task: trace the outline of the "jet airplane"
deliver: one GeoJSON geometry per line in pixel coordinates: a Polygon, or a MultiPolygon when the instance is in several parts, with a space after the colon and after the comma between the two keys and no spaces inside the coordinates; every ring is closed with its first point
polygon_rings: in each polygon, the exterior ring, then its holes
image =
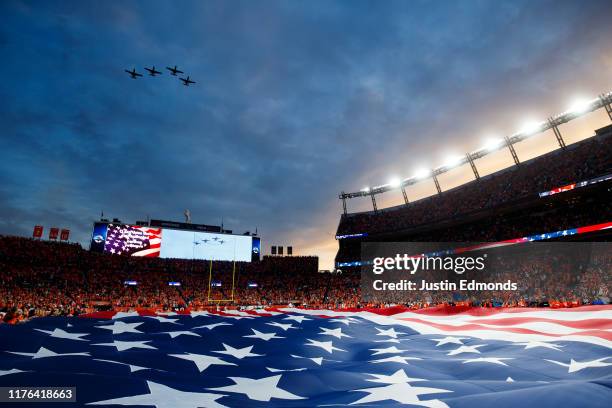
{"type": "Polygon", "coordinates": [[[179,70],[177,66],[175,64],[174,68],[168,67],[165,68],[171,72],[171,75],[176,76],[178,72],[179,73],[181,74],[184,73],[183,71],[179,70]]]}
{"type": "Polygon", "coordinates": [[[126,72],[130,75],[132,79],[136,79],[138,77],[142,77],[142,74],[137,73],[134,67],[132,71],[130,71],[126,69],[125,72],[126,72]]]}
{"type": "Polygon", "coordinates": [[[188,78],[179,78],[183,83],[185,86],[189,86],[190,84],[194,84],[197,82],[190,80],[189,76],[186,77],[188,78]]]}
{"type": "Polygon", "coordinates": [[[162,74],[162,72],[155,69],[155,66],[154,66],[151,68],[144,67],[146,68],[144,69],[148,71],[150,76],[154,76],[157,75],[162,74]]]}

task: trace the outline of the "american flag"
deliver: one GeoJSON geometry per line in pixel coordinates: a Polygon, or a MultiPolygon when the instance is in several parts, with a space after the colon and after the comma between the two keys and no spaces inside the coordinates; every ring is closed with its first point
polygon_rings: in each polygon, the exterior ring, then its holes
{"type": "Polygon", "coordinates": [[[43,317],[17,326],[0,325],[0,386],[75,386],[77,403],[54,403],[53,407],[102,406],[152,406],[160,408],[241,407],[423,406],[428,407],[609,407],[612,400],[612,306],[591,306],[565,310],[535,309],[474,309],[451,316],[436,309],[415,312],[395,309],[355,312],[285,308],[247,311],[193,312],[161,314],[126,312],[93,315],[88,318],[43,317]]]}
{"type": "Polygon", "coordinates": [[[162,231],[161,228],[152,228],[145,226],[137,226],[108,224],[107,236],[104,247],[104,251],[112,254],[137,256],[146,257],[159,257],[160,253],[162,231]]]}

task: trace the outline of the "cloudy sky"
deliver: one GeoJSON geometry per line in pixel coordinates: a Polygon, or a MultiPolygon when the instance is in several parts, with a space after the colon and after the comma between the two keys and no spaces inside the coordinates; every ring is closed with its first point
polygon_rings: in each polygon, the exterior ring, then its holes
{"type": "MultiPolygon", "coordinates": [[[[509,135],[525,121],[564,111],[574,97],[590,97],[612,89],[612,8],[609,1],[477,1],[287,1],[22,1],[2,0],[0,8],[0,233],[30,235],[34,224],[71,228],[75,240],[87,244],[93,222],[101,213],[129,222],[147,218],[181,219],[184,208],[191,209],[194,222],[219,224],[222,216],[226,227],[238,232],[258,229],[265,244],[294,244],[299,254],[320,254],[323,268],[330,268],[337,246],[333,238],[342,208],[336,194],[386,182],[393,175],[408,177],[416,167],[439,165],[448,153],[460,153],[477,148],[486,134],[509,135]],[[167,74],[131,80],[122,70],[154,65],[158,68],[177,64],[198,83],[189,89],[167,74]]],[[[601,111],[562,130],[570,142],[589,135],[593,129],[610,122],[601,111]]],[[[518,149],[523,158],[554,148],[554,136],[544,134],[518,149]]],[[[503,152],[480,164],[486,173],[510,164],[508,153],[503,152]]],[[[469,179],[469,171],[461,168],[441,181],[445,189],[469,179]]],[[[431,193],[434,185],[424,184],[408,192],[413,199],[431,193]]],[[[400,203],[400,193],[384,198],[385,206],[400,203]]],[[[369,209],[368,202],[349,203],[353,211],[369,209]]]]}

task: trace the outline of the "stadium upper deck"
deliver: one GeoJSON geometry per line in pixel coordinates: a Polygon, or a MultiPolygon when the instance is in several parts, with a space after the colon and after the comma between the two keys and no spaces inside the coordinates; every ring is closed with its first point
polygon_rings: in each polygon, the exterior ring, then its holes
{"type": "Polygon", "coordinates": [[[540,193],[612,173],[612,125],[596,130],[596,136],[570,145],[563,149],[559,149],[509,168],[505,169],[436,195],[407,204],[382,210],[342,215],[337,232],[339,238],[346,235],[361,234],[373,235],[394,232],[405,232],[446,220],[459,219],[475,213],[511,205],[527,198],[533,197],[538,198],[540,193]]]}

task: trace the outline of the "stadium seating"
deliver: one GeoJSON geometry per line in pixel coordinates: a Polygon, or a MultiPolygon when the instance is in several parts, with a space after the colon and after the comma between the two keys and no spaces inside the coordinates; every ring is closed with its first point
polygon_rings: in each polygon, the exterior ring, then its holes
{"type": "MultiPolygon", "coordinates": [[[[612,207],[612,179],[557,194],[540,197],[540,193],[571,184],[612,174],[612,125],[597,131],[596,136],[555,151],[450,190],[409,204],[373,212],[342,215],[336,235],[368,234],[354,238],[339,239],[339,250],[335,260],[338,265],[344,265],[360,261],[361,243],[370,241],[435,242],[493,242],[603,223],[611,221],[612,207]]],[[[609,231],[606,236],[598,235],[597,239],[610,240],[609,231]]],[[[581,239],[594,239],[589,236],[581,239]]]]}
{"type": "MultiPolygon", "coordinates": [[[[231,300],[231,283],[233,266],[232,262],[214,262],[212,272],[213,280],[220,280],[224,285],[209,292],[210,264],[202,261],[128,257],[93,253],[83,250],[79,245],[35,240],[16,237],[0,237],[0,311],[4,321],[14,323],[30,317],[50,315],[75,315],[103,310],[130,310],[138,308],[171,311],[207,309],[217,304],[216,300],[231,300]],[[169,281],[181,281],[181,287],[169,286],[169,281]],[[125,285],[128,280],[136,280],[137,286],[125,285]]],[[[612,287],[612,279],[607,271],[612,263],[611,254],[602,254],[590,269],[577,276],[569,270],[556,267],[568,263],[561,258],[552,256],[553,261],[542,259],[526,259],[520,263],[509,265],[505,270],[516,279],[531,280],[530,291],[518,293],[498,292],[482,292],[477,296],[463,294],[460,298],[448,291],[417,293],[405,293],[390,301],[373,299],[363,302],[361,298],[359,273],[347,271],[343,273],[317,273],[318,259],[314,257],[265,257],[260,263],[236,263],[234,299],[220,304],[231,307],[291,305],[314,308],[331,308],[378,307],[401,304],[416,308],[437,304],[472,304],[494,306],[534,306],[546,304],[567,306],[598,301],[607,297],[612,287]],[[538,286],[536,278],[554,273],[556,285],[538,286]],[[257,283],[257,288],[249,287],[248,283],[257,283]]],[[[500,273],[486,279],[501,280],[507,278],[500,273]]]]}
{"type": "Polygon", "coordinates": [[[355,213],[342,216],[336,235],[363,233],[372,234],[406,230],[446,220],[459,219],[478,212],[512,204],[526,197],[537,197],[538,193],[569,184],[612,172],[612,127],[608,132],[569,146],[564,150],[560,149],[482,178],[437,195],[408,204],[376,212],[355,213]]]}

